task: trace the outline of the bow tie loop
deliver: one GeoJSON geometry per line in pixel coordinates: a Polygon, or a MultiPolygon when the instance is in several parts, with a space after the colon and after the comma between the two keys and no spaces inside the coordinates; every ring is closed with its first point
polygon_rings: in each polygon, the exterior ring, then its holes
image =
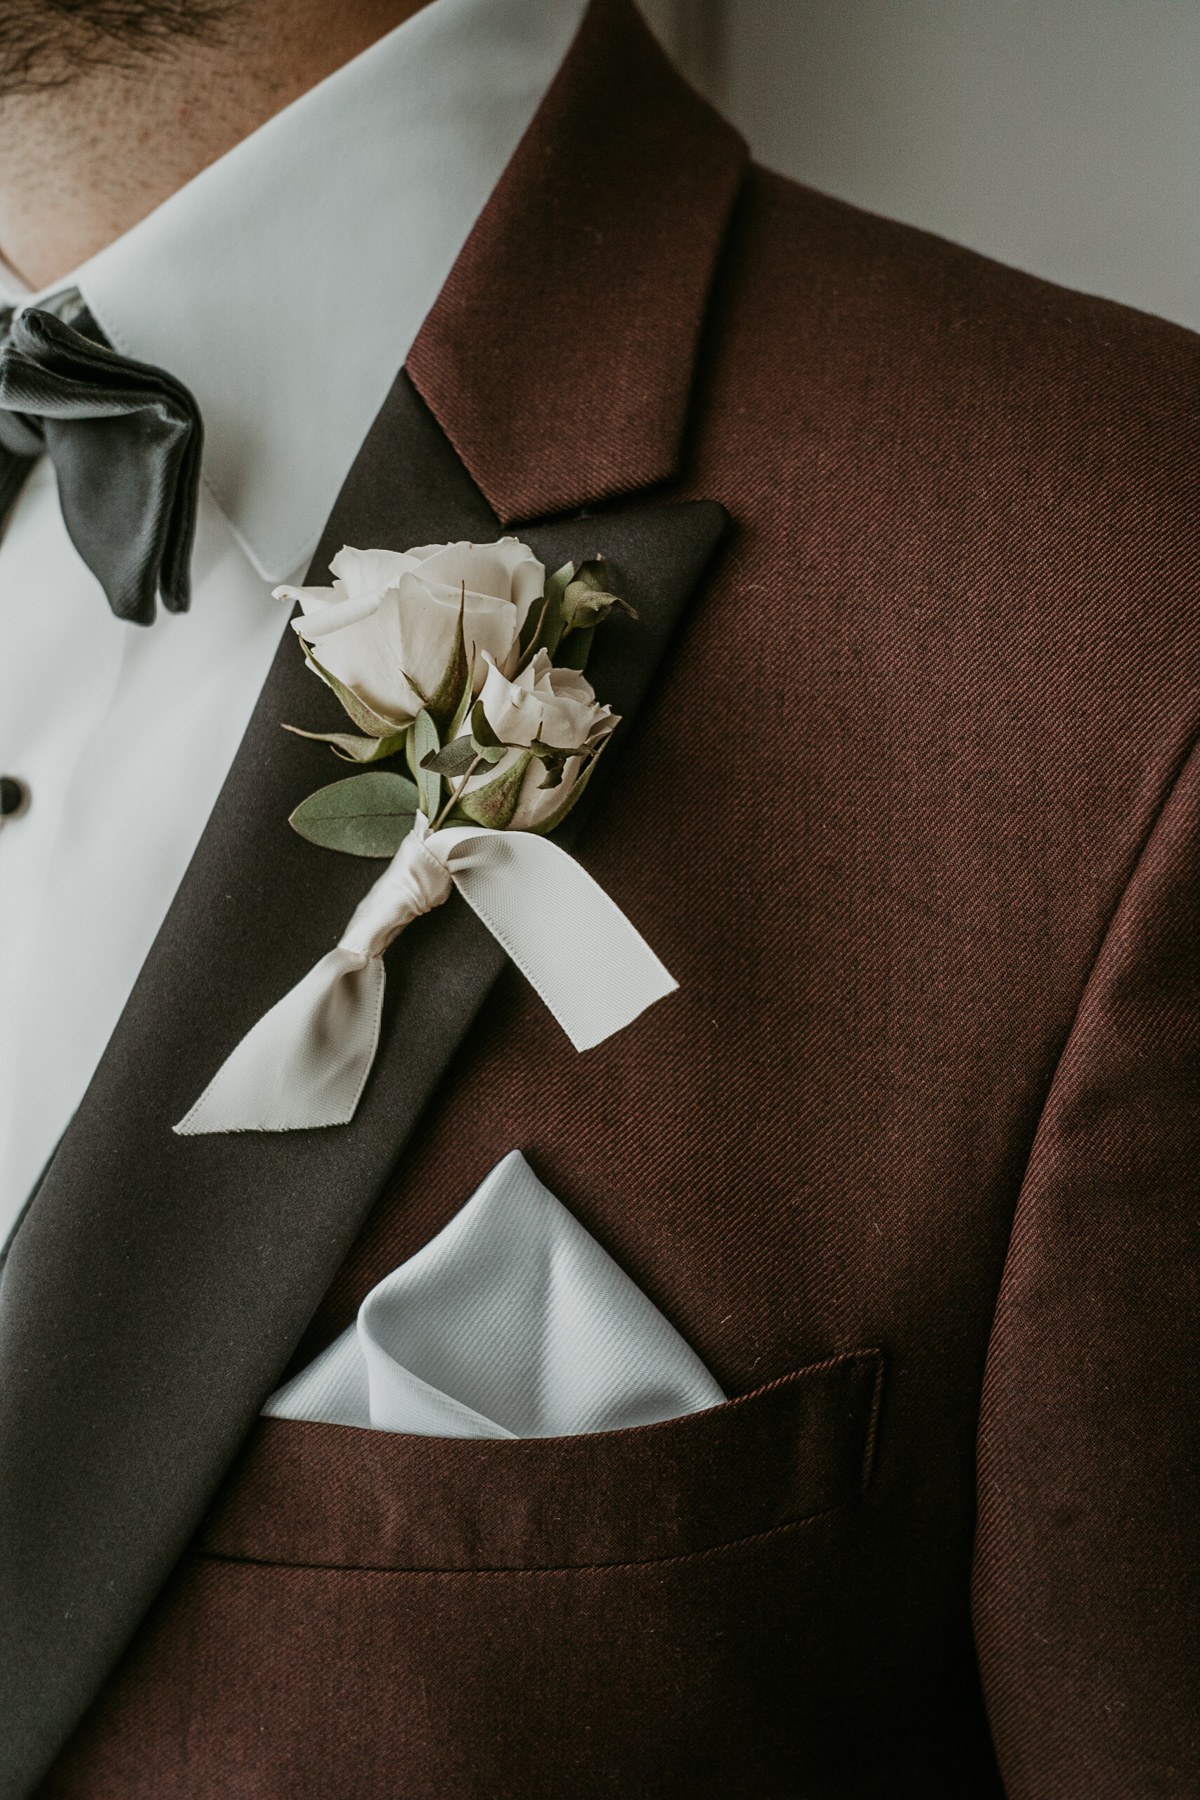
{"type": "Polygon", "coordinates": [[[187,388],[165,371],[126,358],[109,347],[86,309],[69,325],[49,311],[35,308],[0,318],[0,499],[11,503],[33,458],[45,451],[55,464],[64,523],[75,547],[100,582],[116,615],[141,625],[154,623],[156,593],[170,611],[187,611],[203,434],[199,408],[187,388]]]}

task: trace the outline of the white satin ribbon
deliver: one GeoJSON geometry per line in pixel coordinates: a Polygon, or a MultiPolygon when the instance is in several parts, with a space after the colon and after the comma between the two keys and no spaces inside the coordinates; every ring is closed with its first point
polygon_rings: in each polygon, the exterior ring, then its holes
{"type": "Polygon", "coordinates": [[[580,1052],[605,1040],[678,985],[622,912],[574,859],[544,837],[471,826],[430,831],[420,814],[415,827],[358,907],[339,943],[243,1037],[188,1114],[173,1129],[181,1135],[302,1129],[347,1123],[352,1119],[377,1050],[385,981],[382,952],[413,920],[444,902],[455,887],[521,969],[580,1052]]]}

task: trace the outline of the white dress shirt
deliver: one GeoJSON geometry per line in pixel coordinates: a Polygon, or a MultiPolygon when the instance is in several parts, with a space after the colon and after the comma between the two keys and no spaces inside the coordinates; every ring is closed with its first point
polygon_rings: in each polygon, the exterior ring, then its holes
{"type": "Polygon", "coordinates": [[[302,573],[360,445],[490,193],[546,92],[580,23],[586,0],[437,0],[285,110],[45,296],[77,287],[116,349],[176,374],[198,399],[206,434],[190,613],[160,615],[148,630],[117,619],[63,529],[52,465],[39,462],[13,511],[0,545],[0,773],[22,778],[32,791],[29,812],[0,829],[0,1243],[4,1240],[84,1093],[208,819],[274,655],[288,612],[269,591],[302,573]]]}

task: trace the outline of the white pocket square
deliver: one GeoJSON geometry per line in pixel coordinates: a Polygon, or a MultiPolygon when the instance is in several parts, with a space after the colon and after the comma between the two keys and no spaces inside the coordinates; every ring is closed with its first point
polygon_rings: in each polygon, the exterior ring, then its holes
{"type": "Polygon", "coordinates": [[[268,1416],[358,1426],[426,1436],[514,1438],[569,1435],[634,1427],[695,1412],[723,1403],[724,1394],[692,1350],[645,1295],[538,1179],[518,1151],[510,1152],[444,1230],[367,1294],[354,1324],[297,1376],[273,1393],[263,1409],[268,1416]]]}

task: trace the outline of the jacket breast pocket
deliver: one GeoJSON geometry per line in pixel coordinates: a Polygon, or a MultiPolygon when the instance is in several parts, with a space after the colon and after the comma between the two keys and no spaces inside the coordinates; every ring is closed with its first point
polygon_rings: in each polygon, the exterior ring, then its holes
{"type": "Polygon", "coordinates": [[[868,1482],[882,1383],[882,1356],[866,1351],[839,1356],[707,1411],[637,1429],[558,1439],[433,1439],[278,1419],[260,1421],[194,1544],[92,1718],[89,1794],[192,1796],[199,1792],[369,1800],[626,1795],[788,1795],[806,1707],[820,1708],[819,1687],[805,1678],[815,1622],[833,1602],[828,1573],[846,1553],[857,1499],[868,1482]]]}

